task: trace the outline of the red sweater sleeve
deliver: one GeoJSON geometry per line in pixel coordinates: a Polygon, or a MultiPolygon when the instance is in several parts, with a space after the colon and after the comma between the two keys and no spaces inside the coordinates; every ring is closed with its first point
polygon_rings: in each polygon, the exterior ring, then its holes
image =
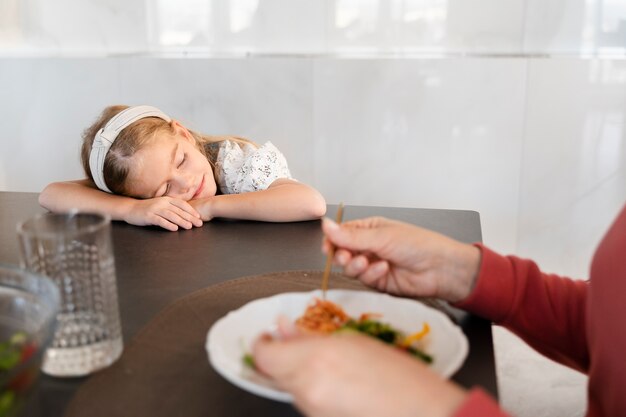
{"type": "MultiPolygon", "coordinates": [[[[482,251],[482,262],[475,289],[469,297],[456,305],[506,327],[519,335],[536,349],[550,358],[589,374],[587,416],[626,416],[626,399],[623,388],[626,384],[626,362],[623,357],[626,346],[626,334],[624,322],[626,315],[626,304],[623,299],[626,291],[626,205],[601,242],[593,258],[590,273],[590,284],[540,272],[533,262],[510,256],[500,256],[481,245],[477,245],[482,251]]],[[[476,415],[499,416],[497,409],[481,408],[489,406],[489,399],[473,391],[456,416],[465,417],[476,415]]]]}
{"type": "Polygon", "coordinates": [[[575,280],[541,272],[534,262],[511,256],[502,256],[477,243],[482,252],[481,266],[475,289],[469,297],[456,304],[456,306],[488,319],[509,329],[542,354],[558,362],[584,372],[589,369],[589,355],[586,336],[586,309],[588,286],[586,281],[575,280]]]}
{"type": "Polygon", "coordinates": [[[509,417],[509,414],[503,411],[493,399],[480,388],[473,388],[461,408],[456,411],[453,417],[509,417]]]}

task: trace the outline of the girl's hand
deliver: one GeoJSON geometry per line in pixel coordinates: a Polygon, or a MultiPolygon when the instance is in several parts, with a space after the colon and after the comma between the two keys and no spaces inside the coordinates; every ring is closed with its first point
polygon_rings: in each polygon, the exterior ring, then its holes
{"type": "Polygon", "coordinates": [[[346,333],[329,336],[298,335],[279,340],[261,336],[253,346],[254,361],[258,369],[274,380],[279,387],[293,394],[296,406],[310,417],[436,416],[452,416],[465,399],[466,394],[461,388],[442,378],[414,357],[366,336],[346,333]]]}
{"type": "Polygon", "coordinates": [[[323,244],[323,250],[327,252],[331,243],[337,247],[334,259],[335,263],[344,267],[344,274],[357,278],[367,285],[382,291],[409,297],[437,297],[452,302],[457,302],[467,297],[472,291],[480,265],[480,250],[474,246],[462,243],[435,232],[404,223],[376,217],[347,222],[339,226],[330,219],[324,219],[322,225],[326,238],[323,244]]]}
{"type": "Polygon", "coordinates": [[[185,229],[191,229],[193,226],[200,227],[203,223],[198,212],[187,202],[180,199],[169,197],[158,197],[150,199],[129,199],[129,207],[124,219],[127,223],[140,226],[149,225],[155,225],[171,231],[176,231],[181,227],[185,229]]]}
{"type": "Polygon", "coordinates": [[[213,196],[214,197],[210,197],[194,200],[188,201],[189,205],[199,214],[200,218],[204,221],[211,221],[215,216],[213,212],[213,207],[217,197],[213,196]]]}

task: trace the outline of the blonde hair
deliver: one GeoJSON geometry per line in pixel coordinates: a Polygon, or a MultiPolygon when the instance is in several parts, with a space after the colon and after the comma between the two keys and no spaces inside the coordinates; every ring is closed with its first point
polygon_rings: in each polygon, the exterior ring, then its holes
{"type": "MultiPolygon", "coordinates": [[[[154,117],[149,117],[138,120],[122,130],[109,150],[104,161],[103,174],[106,184],[114,194],[129,195],[127,180],[132,166],[132,158],[138,150],[147,145],[158,133],[174,134],[173,126],[164,120],[154,117]]],[[[82,135],[81,159],[84,171],[89,179],[93,182],[93,178],[89,164],[89,158],[96,133],[115,115],[129,107],[125,105],[114,105],[105,108],[94,123],[85,130],[82,135]]],[[[219,149],[216,145],[227,140],[235,142],[241,146],[248,144],[258,147],[255,143],[245,138],[225,135],[221,136],[213,136],[202,134],[189,130],[195,140],[198,150],[207,157],[210,164],[215,168],[215,162],[219,149]]]]}

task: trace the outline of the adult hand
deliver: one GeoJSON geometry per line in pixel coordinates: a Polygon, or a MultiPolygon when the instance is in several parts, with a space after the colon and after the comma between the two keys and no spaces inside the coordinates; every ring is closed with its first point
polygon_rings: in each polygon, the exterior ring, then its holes
{"type": "Polygon", "coordinates": [[[480,250],[474,246],[462,243],[435,232],[404,223],[379,217],[373,217],[349,222],[339,225],[326,217],[321,224],[326,237],[322,248],[327,253],[331,244],[336,246],[334,262],[344,267],[344,273],[349,276],[356,277],[364,283],[379,290],[399,295],[413,297],[431,296],[454,302],[464,299],[471,293],[480,266],[480,250]]]}
{"type": "Polygon", "coordinates": [[[187,202],[180,199],[169,197],[158,197],[149,199],[129,199],[129,207],[124,220],[128,223],[141,226],[146,225],[155,225],[171,231],[176,231],[181,227],[185,229],[191,229],[193,226],[200,227],[203,223],[198,212],[187,202]]]}
{"type": "Polygon", "coordinates": [[[259,338],[253,346],[253,354],[257,368],[274,380],[279,387],[293,394],[295,405],[310,417],[343,417],[450,416],[459,408],[467,395],[461,388],[442,378],[417,359],[368,336],[346,333],[329,336],[298,335],[281,340],[264,337],[259,338]]]}

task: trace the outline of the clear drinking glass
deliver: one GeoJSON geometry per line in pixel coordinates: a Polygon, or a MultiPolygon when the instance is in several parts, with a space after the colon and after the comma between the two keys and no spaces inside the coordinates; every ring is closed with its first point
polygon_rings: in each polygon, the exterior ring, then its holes
{"type": "Polygon", "coordinates": [[[46,351],[42,368],[45,373],[55,376],[77,376],[86,375],[111,364],[120,356],[123,348],[119,311],[116,278],[110,228],[110,218],[105,215],[90,213],[73,212],[64,214],[47,213],[35,216],[18,225],[17,230],[24,268],[49,277],[58,285],[61,297],[61,304],[57,319],[57,326],[52,342],[46,351]]]}

